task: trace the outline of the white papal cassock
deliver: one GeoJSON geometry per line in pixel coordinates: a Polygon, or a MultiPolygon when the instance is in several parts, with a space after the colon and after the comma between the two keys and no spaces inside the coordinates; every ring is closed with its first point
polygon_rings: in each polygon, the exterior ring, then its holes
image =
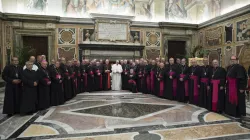
{"type": "Polygon", "coordinates": [[[121,65],[119,64],[113,64],[112,67],[112,90],[121,90],[121,83],[122,85],[121,81],[122,82],[121,78],[121,74],[123,70],[121,65]]]}

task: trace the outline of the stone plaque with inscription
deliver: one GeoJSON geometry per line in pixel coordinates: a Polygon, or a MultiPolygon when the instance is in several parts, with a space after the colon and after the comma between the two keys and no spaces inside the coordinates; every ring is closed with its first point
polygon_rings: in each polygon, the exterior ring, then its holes
{"type": "Polygon", "coordinates": [[[127,24],[115,23],[99,23],[98,29],[97,33],[98,31],[98,39],[105,40],[114,40],[112,41],[119,40],[125,40],[123,41],[127,40],[127,24]]]}

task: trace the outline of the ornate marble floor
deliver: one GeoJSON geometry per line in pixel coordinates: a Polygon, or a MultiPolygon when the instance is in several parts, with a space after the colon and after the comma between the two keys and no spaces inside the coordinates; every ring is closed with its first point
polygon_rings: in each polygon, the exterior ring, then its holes
{"type": "Polygon", "coordinates": [[[20,116],[18,115],[10,117],[0,114],[0,137],[3,139],[9,138],[26,139],[51,139],[84,140],[168,140],[212,139],[221,140],[230,139],[234,140],[243,139],[250,139],[250,130],[241,126],[238,119],[224,115],[220,115],[192,105],[161,99],[151,95],[139,94],[134,94],[124,91],[111,92],[82,93],[62,106],[52,107],[48,109],[29,116],[20,116]]]}

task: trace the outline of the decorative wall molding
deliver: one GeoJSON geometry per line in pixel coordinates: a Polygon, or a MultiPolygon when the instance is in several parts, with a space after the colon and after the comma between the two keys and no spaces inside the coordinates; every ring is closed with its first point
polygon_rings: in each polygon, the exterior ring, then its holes
{"type": "Polygon", "coordinates": [[[231,19],[237,17],[241,16],[245,14],[250,13],[250,4],[248,5],[243,7],[235,10],[223,15],[217,17],[207,21],[199,24],[198,27],[198,29],[201,29],[212,25],[215,24],[231,19]]]}

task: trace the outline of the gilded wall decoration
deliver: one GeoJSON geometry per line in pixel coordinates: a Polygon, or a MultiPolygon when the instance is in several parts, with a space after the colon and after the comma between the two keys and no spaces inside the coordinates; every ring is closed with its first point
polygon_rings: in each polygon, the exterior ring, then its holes
{"type": "Polygon", "coordinates": [[[146,59],[149,59],[147,60],[152,59],[154,60],[158,57],[160,57],[160,50],[158,49],[146,49],[146,59]]]}
{"type": "Polygon", "coordinates": [[[75,45],[76,43],[76,29],[74,28],[58,28],[58,44],[61,45],[75,45]]]}
{"type": "Polygon", "coordinates": [[[225,28],[225,43],[228,44],[232,43],[233,41],[233,24],[230,23],[226,25],[225,28]]]}
{"type": "Polygon", "coordinates": [[[82,41],[95,41],[94,40],[94,29],[83,29],[82,32],[82,38],[83,36],[82,41]],[[88,39],[89,39],[90,40],[88,40],[88,39]]]}
{"type": "Polygon", "coordinates": [[[239,57],[240,57],[242,50],[244,46],[244,45],[241,44],[241,45],[236,46],[236,56],[239,57]]]}
{"type": "Polygon", "coordinates": [[[241,56],[240,54],[239,59],[240,64],[242,64],[247,70],[249,68],[250,60],[250,47],[248,46],[249,47],[245,46],[242,48],[241,56]]]}
{"type": "Polygon", "coordinates": [[[224,63],[225,67],[228,67],[226,66],[230,65],[230,58],[233,54],[233,50],[231,46],[226,46],[225,49],[224,53],[225,52],[224,56],[225,54],[224,59],[225,60],[224,63]]]}
{"type": "Polygon", "coordinates": [[[203,46],[203,42],[204,34],[203,32],[199,32],[199,42],[198,42],[200,46],[203,46]]]}
{"type": "Polygon", "coordinates": [[[221,52],[221,48],[218,49],[210,50],[209,51],[208,57],[209,59],[209,64],[212,65],[212,61],[215,59],[217,59],[219,61],[220,65],[221,65],[220,61],[221,63],[221,56],[222,56],[221,52]]]}
{"type": "Polygon", "coordinates": [[[221,45],[222,41],[222,27],[218,27],[216,28],[210,29],[205,32],[206,44],[206,46],[214,46],[221,45]]]}
{"type": "Polygon", "coordinates": [[[67,61],[68,60],[71,60],[75,58],[76,58],[76,48],[68,47],[59,47],[58,50],[58,58],[65,57],[67,61]]]}
{"type": "Polygon", "coordinates": [[[155,47],[160,47],[161,45],[161,33],[160,32],[156,32],[152,31],[152,32],[147,31],[146,34],[146,46],[155,47]]]}
{"type": "Polygon", "coordinates": [[[240,21],[236,23],[237,27],[236,35],[237,41],[242,41],[249,40],[250,38],[250,18],[248,19],[247,19],[240,21]]]}

